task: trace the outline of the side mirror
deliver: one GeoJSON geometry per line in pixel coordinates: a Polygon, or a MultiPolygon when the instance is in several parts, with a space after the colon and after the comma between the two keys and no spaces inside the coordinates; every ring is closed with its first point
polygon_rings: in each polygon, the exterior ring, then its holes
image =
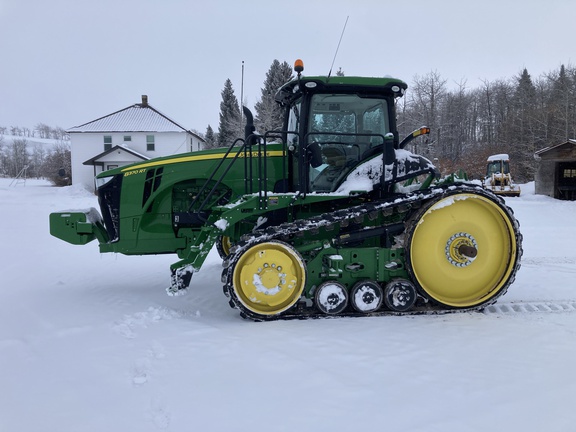
{"type": "Polygon", "coordinates": [[[418,136],[430,134],[430,128],[424,126],[414,131],[406,137],[400,143],[398,149],[402,149],[410,142],[418,136]]]}

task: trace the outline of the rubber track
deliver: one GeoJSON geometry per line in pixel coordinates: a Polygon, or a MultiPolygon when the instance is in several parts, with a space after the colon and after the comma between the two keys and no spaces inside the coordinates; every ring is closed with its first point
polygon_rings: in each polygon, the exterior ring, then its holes
{"type": "MultiPolygon", "coordinates": [[[[505,294],[508,288],[512,284],[519,269],[522,252],[522,237],[519,231],[519,224],[513,215],[512,209],[506,206],[503,199],[476,185],[463,184],[445,186],[389,198],[378,202],[373,202],[324,214],[307,219],[270,227],[243,236],[231,249],[230,254],[223,262],[222,280],[224,293],[230,300],[230,306],[240,310],[241,317],[255,321],[331,318],[346,317],[432,315],[469,312],[481,312],[496,302],[498,298],[505,294]],[[235,295],[232,285],[232,266],[248,248],[255,244],[272,240],[279,240],[291,244],[291,239],[305,231],[317,230],[321,228],[329,230],[340,224],[346,226],[348,221],[358,220],[371,213],[382,211],[389,215],[393,211],[404,213],[419,209],[426,202],[454,193],[473,193],[483,195],[497,203],[507,212],[513,224],[518,248],[515,267],[505,285],[497,295],[480,305],[469,308],[451,308],[440,305],[430,299],[424,298],[425,293],[419,292],[420,296],[414,308],[405,312],[397,312],[383,309],[369,313],[358,313],[349,308],[338,315],[329,315],[321,313],[313,306],[309,306],[302,300],[282,314],[265,317],[254,313],[244,307],[235,295]]],[[[405,230],[411,231],[411,226],[405,230]]]]}

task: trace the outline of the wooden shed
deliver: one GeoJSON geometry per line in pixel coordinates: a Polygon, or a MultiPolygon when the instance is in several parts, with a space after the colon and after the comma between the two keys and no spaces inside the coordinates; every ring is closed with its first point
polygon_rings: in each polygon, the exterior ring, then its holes
{"type": "Polygon", "coordinates": [[[538,162],[538,166],[535,178],[535,193],[549,196],[555,198],[565,200],[576,200],[576,140],[570,139],[564,143],[537,151],[534,156],[538,162]]]}

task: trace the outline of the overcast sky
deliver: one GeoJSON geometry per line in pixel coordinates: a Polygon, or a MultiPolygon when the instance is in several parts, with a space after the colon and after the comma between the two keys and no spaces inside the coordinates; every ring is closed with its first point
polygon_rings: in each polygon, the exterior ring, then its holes
{"type": "Polygon", "coordinates": [[[236,96],[240,99],[244,60],[244,99],[251,109],[259,98],[265,75],[274,59],[290,62],[302,57],[305,66],[304,75],[326,75],[329,71],[347,15],[349,19],[333,70],[342,69],[346,75],[394,76],[410,83],[413,77],[435,71],[450,84],[466,80],[469,88],[478,87],[481,81],[513,77],[526,67],[533,78],[576,61],[576,0],[288,0],[0,0],[0,126],[18,125],[32,128],[39,123],[67,128],[88,122],[139,102],[143,93],[148,95],[150,104],[183,126],[204,133],[209,123],[217,132],[221,92],[227,77],[232,80],[236,96]]]}

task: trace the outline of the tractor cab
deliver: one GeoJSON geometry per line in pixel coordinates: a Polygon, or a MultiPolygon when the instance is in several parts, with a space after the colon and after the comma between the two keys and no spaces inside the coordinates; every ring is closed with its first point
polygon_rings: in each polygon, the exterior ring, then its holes
{"type": "MultiPolygon", "coordinates": [[[[309,101],[309,110],[306,121],[304,140],[307,158],[300,160],[309,177],[303,182],[307,185],[309,192],[333,192],[343,178],[356,166],[367,158],[378,154],[382,154],[385,136],[390,131],[387,101],[385,99],[360,97],[356,94],[312,94],[309,101]]],[[[298,157],[293,139],[292,143],[294,158],[298,157]]]]}
{"type": "Polygon", "coordinates": [[[486,178],[491,177],[495,174],[510,174],[509,161],[507,155],[495,155],[488,159],[486,178]]]}
{"type": "Polygon", "coordinates": [[[299,74],[297,79],[291,81],[280,88],[276,95],[276,99],[286,110],[284,137],[289,155],[289,176],[288,183],[291,191],[328,193],[336,191],[348,174],[361,163],[379,155],[378,163],[382,167],[382,156],[387,145],[389,157],[393,162],[394,155],[391,150],[398,145],[396,128],[394,100],[403,94],[407,84],[392,78],[322,77],[303,77],[299,74]]]}

